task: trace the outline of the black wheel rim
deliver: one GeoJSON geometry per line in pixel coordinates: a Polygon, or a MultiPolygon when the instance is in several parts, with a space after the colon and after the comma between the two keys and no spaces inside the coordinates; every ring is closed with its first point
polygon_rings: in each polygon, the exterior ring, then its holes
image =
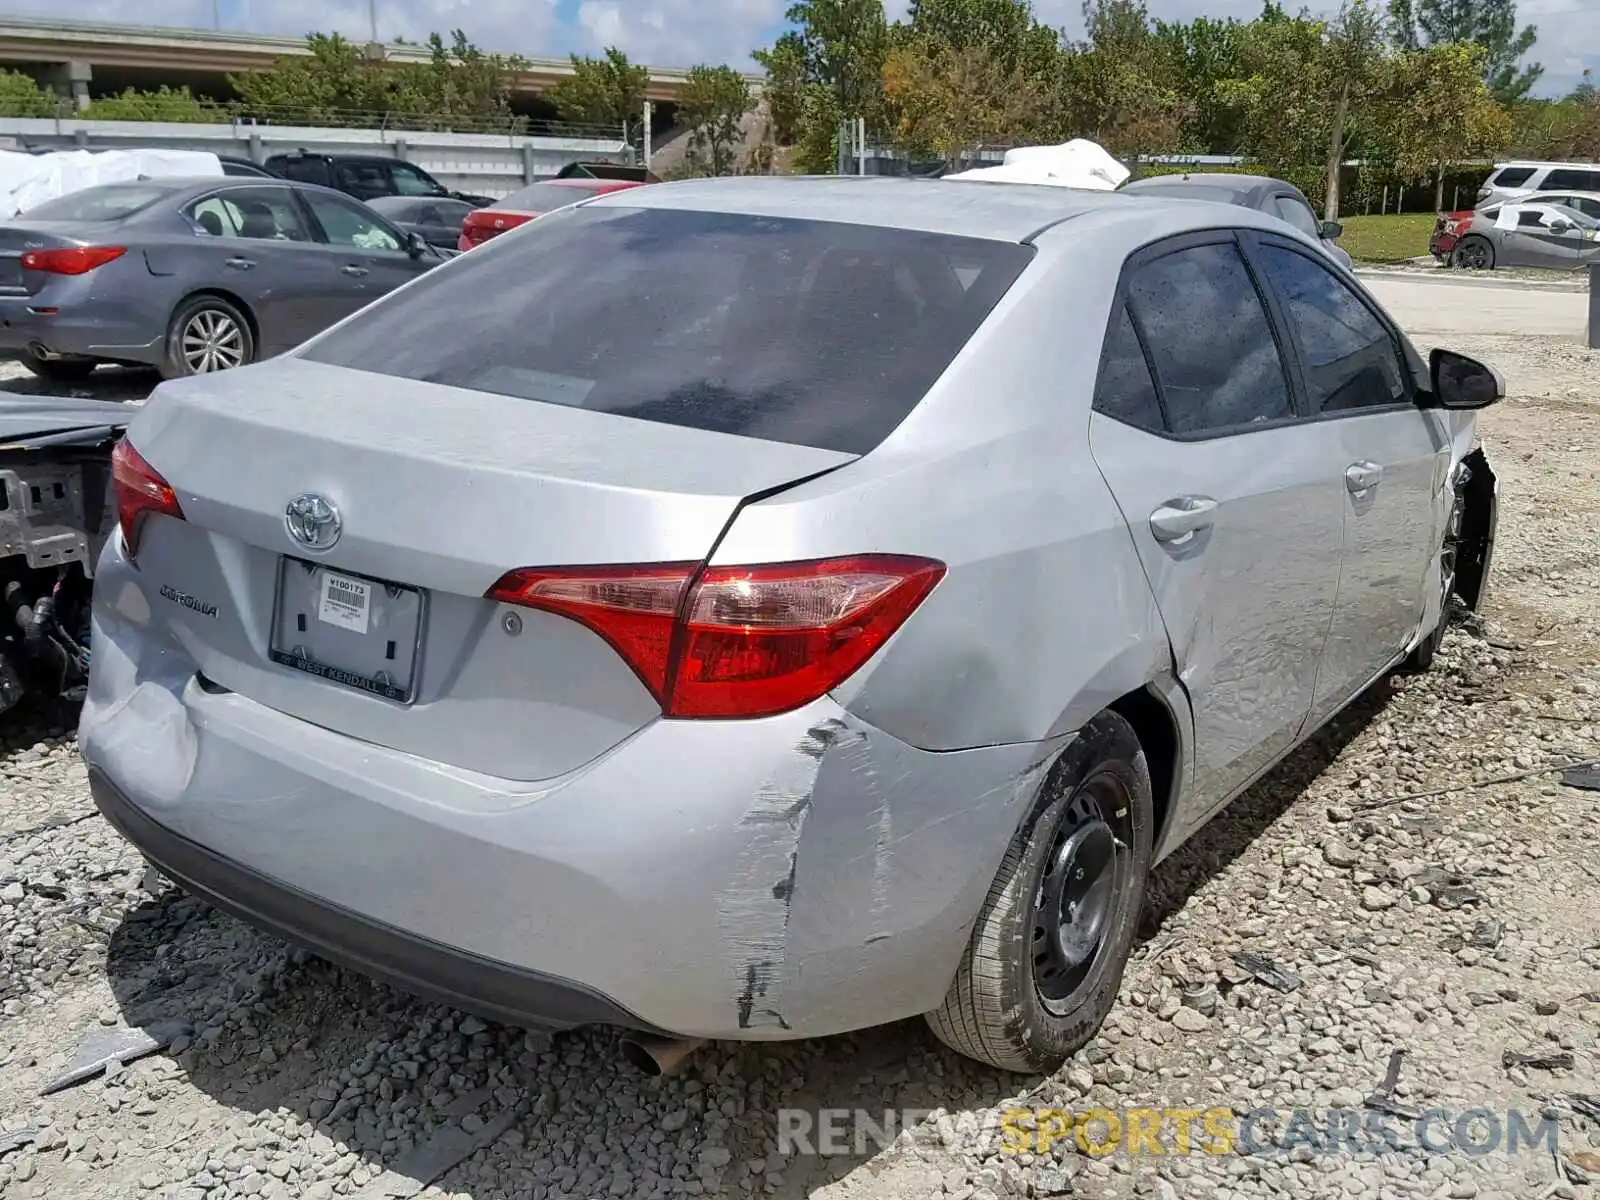
{"type": "Polygon", "coordinates": [[[1463,263],[1469,269],[1486,269],[1488,265],[1489,254],[1487,244],[1477,241],[1470,241],[1463,248],[1463,263]]]}
{"type": "Polygon", "coordinates": [[[1104,771],[1081,784],[1070,799],[1053,836],[1033,906],[1030,947],[1035,990],[1047,1011],[1062,1013],[1102,957],[1126,899],[1131,857],[1131,799],[1120,780],[1104,771]]]}

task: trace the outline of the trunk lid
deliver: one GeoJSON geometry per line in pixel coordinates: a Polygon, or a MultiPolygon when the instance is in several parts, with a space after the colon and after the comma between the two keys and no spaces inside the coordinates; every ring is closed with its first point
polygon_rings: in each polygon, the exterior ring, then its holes
{"type": "Polygon", "coordinates": [[[210,682],[317,725],[451,765],[516,780],[544,779],[582,766],[660,715],[655,701],[627,664],[600,637],[575,622],[543,611],[517,610],[514,632],[503,619],[511,611],[482,596],[511,567],[698,561],[708,555],[743,499],[852,462],[851,454],[709,432],[283,358],[262,365],[162,385],[130,429],[129,441],[174,488],[187,520],[153,519],[144,533],[138,560],[162,620],[210,682]],[[330,547],[311,551],[294,542],[285,513],[292,499],[318,495],[338,514],[342,532],[330,547]]]}

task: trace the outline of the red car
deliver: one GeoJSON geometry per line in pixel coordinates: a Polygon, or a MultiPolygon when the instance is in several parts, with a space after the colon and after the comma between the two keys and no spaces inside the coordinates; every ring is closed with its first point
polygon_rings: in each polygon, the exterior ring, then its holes
{"type": "Polygon", "coordinates": [[[463,223],[458,240],[458,249],[467,251],[533,218],[591,197],[645,185],[644,181],[589,178],[557,178],[528,186],[486,206],[468,213],[463,223]]]}
{"type": "Polygon", "coordinates": [[[1448,262],[1457,243],[1474,218],[1475,210],[1469,209],[1438,214],[1429,246],[1430,253],[1441,262],[1448,262]]]}

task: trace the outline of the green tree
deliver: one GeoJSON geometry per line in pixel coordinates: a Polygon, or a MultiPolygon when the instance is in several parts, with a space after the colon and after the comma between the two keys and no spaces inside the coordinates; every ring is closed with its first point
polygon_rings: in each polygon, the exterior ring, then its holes
{"type": "Polygon", "coordinates": [[[622,51],[614,47],[607,47],[602,58],[571,56],[573,75],[560,81],[552,90],[549,97],[563,119],[574,122],[630,127],[641,120],[649,76],[647,68],[633,64],[622,51]]]}
{"type": "Polygon", "coordinates": [[[805,88],[802,98],[801,116],[797,129],[793,159],[795,169],[802,174],[831,174],[837,170],[840,132],[845,115],[835,90],[821,83],[812,83],[805,88]]]}
{"type": "Polygon", "coordinates": [[[469,41],[462,30],[454,30],[448,44],[436,33],[429,36],[426,44],[430,54],[429,62],[400,64],[389,68],[390,108],[398,114],[417,115],[423,128],[510,128],[516,120],[510,102],[517,73],[527,66],[521,57],[486,53],[469,41]]]}
{"type": "Polygon", "coordinates": [[[764,96],[776,141],[784,146],[794,143],[804,111],[805,89],[808,81],[805,43],[799,33],[789,30],[779,37],[771,49],[753,51],[753,57],[766,71],[767,79],[764,96]]]}
{"type": "Polygon", "coordinates": [[[874,117],[882,90],[882,68],[887,49],[888,32],[881,0],[799,0],[786,11],[787,20],[796,26],[805,54],[807,81],[827,87],[833,94],[837,109],[844,118],[874,117]]]}
{"type": "Polygon", "coordinates": [[[937,36],[924,35],[909,39],[890,52],[884,68],[885,99],[896,143],[906,150],[935,153],[953,168],[971,153],[987,145],[1028,140],[1029,131],[1039,126],[1048,112],[1050,95],[1045,81],[1013,62],[1007,62],[1003,47],[981,41],[953,45],[937,36]]]}
{"type": "Polygon", "coordinates": [[[0,69],[0,114],[11,117],[28,118],[48,118],[56,115],[60,100],[53,92],[41,87],[29,76],[20,72],[0,69]]]}
{"type": "Polygon", "coordinates": [[[352,121],[354,113],[368,114],[374,118],[387,112],[391,106],[393,76],[380,64],[366,58],[362,48],[338,35],[309,34],[307,38],[308,55],[282,56],[267,70],[230,75],[228,80],[240,98],[239,108],[247,114],[284,123],[327,124],[352,121]]]}
{"type": "Polygon", "coordinates": [[[84,116],[94,120],[119,120],[176,123],[210,123],[227,122],[231,116],[226,107],[194,96],[187,87],[173,88],[163,86],[153,91],[139,91],[129,88],[118,95],[92,100],[84,116]]]}
{"type": "Polygon", "coordinates": [[[1450,165],[1503,150],[1512,138],[1511,119],[1488,91],[1483,79],[1484,48],[1473,43],[1444,43],[1398,53],[1388,65],[1387,95],[1382,108],[1383,139],[1389,147],[1395,169],[1402,179],[1434,174],[1436,210],[1444,207],[1444,174],[1450,165]]]}
{"type": "Polygon", "coordinates": [[[679,119],[689,130],[688,157],[700,174],[721,175],[732,174],[739,162],[738,152],[743,138],[743,120],[754,107],[754,100],[747,82],[739,72],[729,67],[700,65],[691,69],[680,96],[679,119]]]}
{"type": "Polygon", "coordinates": [[[1182,80],[1167,43],[1154,35],[1143,0],[1085,0],[1083,11],[1087,39],[1066,49],[1058,79],[1060,124],[1064,132],[1093,139],[1124,157],[1179,149],[1194,112],[1193,102],[1173,85],[1182,80]]]}
{"type": "Polygon", "coordinates": [[[1237,109],[1226,101],[1223,84],[1239,75],[1245,25],[1233,19],[1219,20],[1202,17],[1187,23],[1157,21],[1151,33],[1152,55],[1157,75],[1172,94],[1182,98],[1186,108],[1179,146],[1171,147],[1203,153],[1232,154],[1239,148],[1242,134],[1237,109]]]}
{"type": "Polygon", "coordinates": [[[1543,74],[1542,64],[1519,65],[1538,40],[1536,26],[1529,25],[1518,28],[1516,0],[1390,0],[1390,13],[1394,39],[1400,48],[1412,50],[1438,44],[1470,42],[1484,48],[1483,79],[1490,89],[1503,103],[1524,98],[1543,74]]]}

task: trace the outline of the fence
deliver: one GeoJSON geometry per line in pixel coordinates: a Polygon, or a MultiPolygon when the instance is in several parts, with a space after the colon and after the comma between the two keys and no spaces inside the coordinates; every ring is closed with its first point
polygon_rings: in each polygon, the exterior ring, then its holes
{"type": "Polygon", "coordinates": [[[552,177],[563,167],[574,161],[606,161],[636,165],[640,154],[619,129],[561,127],[544,134],[442,131],[426,128],[405,128],[380,122],[366,127],[264,123],[239,119],[211,124],[77,119],[0,117],[0,147],[22,150],[182,149],[208,151],[262,162],[271,154],[300,149],[324,153],[358,153],[392,155],[421,167],[447,187],[467,193],[500,197],[538,180],[552,177]]]}

